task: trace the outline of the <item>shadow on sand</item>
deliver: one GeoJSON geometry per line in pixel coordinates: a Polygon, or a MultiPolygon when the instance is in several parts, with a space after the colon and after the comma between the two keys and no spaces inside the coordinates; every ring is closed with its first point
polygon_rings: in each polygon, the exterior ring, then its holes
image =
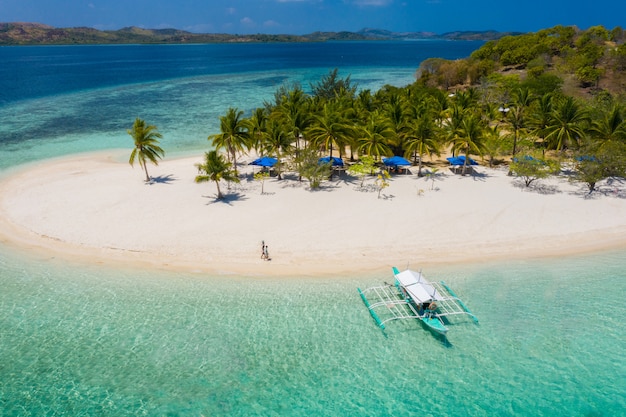
{"type": "Polygon", "coordinates": [[[512,182],[513,186],[527,192],[534,192],[539,194],[550,195],[561,193],[557,185],[550,185],[535,181],[528,186],[526,186],[525,182],[521,179],[517,179],[512,182]]]}
{"type": "Polygon", "coordinates": [[[217,195],[207,196],[203,196],[203,198],[212,199],[206,203],[209,205],[220,203],[231,205],[235,202],[240,201],[244,201],[248,199],[245,196],[245,195],[235,192],[236,193],[224,194],[223,198],[219,199],[218,200],[217,195]]]}
{"type": "Polygon", "coordinates": [[[171,174],[163,176],[163,175],[155,177],[151,177],[150,181],[147,184],[151,185],[156,184],[170,184],[175,181],[177,181],[177,179],[172,175],[174,174],[171,174]]]}

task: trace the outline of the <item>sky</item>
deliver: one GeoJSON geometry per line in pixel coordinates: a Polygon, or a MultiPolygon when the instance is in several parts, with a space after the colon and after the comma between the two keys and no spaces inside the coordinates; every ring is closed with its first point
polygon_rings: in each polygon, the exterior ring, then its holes
{"type": "Polygon", "coordinates": [[[306,34],[318,31],[358,31],[364,28],[384,29],[397,32],[418,31],[441,33],[460,30],[486,30],[532,32],[557,25],[575,25],[582,29],[601,24],[609,29],[626,26],[626,2],[619,0],[597,0],[592,2],[580,0],[527,0],[523,1],[463,0],[0,0],[0,22],[36,22],[58,27],[91,27],[102,30],[114,30],[130,26],[154,29],[173,28],[199,33],[265,34],[306,34]]]}

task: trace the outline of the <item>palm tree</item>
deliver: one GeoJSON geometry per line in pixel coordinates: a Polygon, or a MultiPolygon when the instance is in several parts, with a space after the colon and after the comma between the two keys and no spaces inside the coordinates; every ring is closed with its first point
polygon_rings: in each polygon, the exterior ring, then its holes
{"type": "Polygon", "coordinates": [[[290,135],[295,145],[297,157],[300,147],[300,139],[304,138],[303,133],[311,124],[312,119],[309,114],[310,102],[310,98],[305,94],[301,88],[297,87],[290,91],[284,93],[280,100],[279,104],[273,108],[270,118],[278,121],[290,135]]]}
{"type": "Polygon", "coordinates": [[[258,152],[261,147],[268,119],[267,112],[265,108],[256,108],[252,113],[251,117],[244,120],[245,127],[248,133],[250,142],[249,143],[251,148],[253,148],[258,152]]]}
{"type": "Polygon", "coordinates": [[[389,95],[387,104],[384,109],[385,115],[388,119],[390,128],[394,131],[393,150],[395,154],[403,154],[405,150],[406,128],[407,128],[406,123],[408,113],[405,102],[401,95],[398,93],[393,93],[389,95]]]}
{"type": "Polygon", "coordinates": [[[246,128],[246,121],[242,118],[243,111],[230,107],[225,116],[220,116],[220,134],[213,135],[209,136],[209,140],[211,140],[213,145],[218,149],[224,148],[227,153],[229,161],[233,164],[235,173],[237,173],[237,162],[236,160],[237,152],[242,152],[246,149],[250,149],[249,134],[246,128]]]}
{"type": "Polygon", "coordinates": [[[520,87],[513,92],[513,105],[510,112],[508,114],[508,123],[512,131],[513,140],[512,155],[515,156],[517,152],[517,146],[520,134],[526,132],[527,124],[527,113],[529,108],[535,100],[535,97],[527,87],[520,87]]]}
{"type": "Polygon", "coordinates": [[[547,132],[547,128],[552,124],[554,107],[553,102],[553,95],[548,93],[540,97],[535,106],[533,106],[529,116],[528,124],[531,129],[531,132],[540,138],[543,143],[544,153],[546,148],[545,139],[547,132]]]}
{"type": "Polygon", "coordinates": [[[268,124],[263,138],[262,147],[263,151],[269,155],[276,157],[277,161],[276,165],[277,177],[278,181],[282,179],[282,157],[285,152],[289,152],[292,146],[291,136],[286,132],[281,124],[274,120],[271,120],[268,124]]]}
{"type": "Polygon", "coordinates": [[[473,88],[466,89],[468,90],[458,92],[455,97],[455,102],[463,109],[468,109],[476,107],[478,103],[479,98],[479,94],[477,89],[473,88]]]}
{"type": "MultiPolygon", "coordinates": [[[[306,95],[299,86],[290,91],[284,93],[281,97],[278,105],[273,108],[270,118],[280,124],[288,134],[291,142],[295,143],[294,161],[296,165],[296,170],[300,173],[302,172],[301,165],[303,159],[299,157],[301,146],[306,148],[306,138],[304,134],[312,122],[312,117],[309,112],[312,106],[312,101],[310,97],[306,95]]],[[[303,176],[300,175],[300,181],[303,176]]]]}
{"type": "Polygon", "coordinates": [[[553,112],[553,118],[550,125],[546,126],[546,134],[545,138],[554,149],[560,151],[571,146],[572,144],[577,143],[583,137],[585,133],[583,125],[588,119],[585,110],[571,97],[566,97],[558,103],[553,112]]]}
{"type": "Polygon", "coordinates": [[[484,155],[487,155],[489,158],[489,166],[493,167],[496,157],[502,154],[502,149],[503,145],[502,136],[500,132],[500,128],[497,124],[493,126],[488,126],[485,132],[484,151],[484,155]]]}
{"type": "Polygon", "coordinates": [[[522,107],[515,106],[511,110],[509,114],[508,121],[513,139],[512,151],[512,155],[515,156],[517,152],[517,145],[519,138],[520,134],[526,131],[526,122],[524,114],[524,111],[522,107]]]}
{"type": "Polygon", "coordinates": [[[437,131],[434,120],[429,113],[426,113],[421,116],[411,121],[408,125],[406,147],[407,156],[413,152],[418,160],[418,176],[422,177],[422,163],[423,155],[426,154],[432,155],[433,153],[439,155],[439,145],[436,136],[436,131],[437,131]]]}
{"type": "Polygon", "coordinates": [[[535,100],[536,99],[528,87],[520,87],[514,91],[512,99],[515,106],[520,108],[524,110],[530,107],[535,100]]]}
{"type": "Polygon", "coordinates": [[[602,115],[602,117],[593,121],[589,132],[596,143],[597,147],[601,149],[612,142],[623,142],[626,138],[626,121],[624,120],[622,112],[619,106],[615,105],[612,109],[602,115]]]}
{"type": "Polygon", "coordinates": [[[196,165],[200,174],[195,177],[195,182],[198,183],[210,181],[214,181],[216,183],[218,195],[217,194],[217,199],[222,199],[223,197],[219,185],[220,180],[230,181],[240,183],[236,171],[231,169],[232,163],[229,162],[221,155],[216,151],[205,152],[205,159],[204,163],[196,165]]]}
{"type": "Polygon", "coordinates": [[[503,109],[504,111],[503,105],[499,105],[494,102],[489,101],[481,104],[481,111],[484,116],[487,120],[490,123],[498,121],[503,122],[504,120],[503,109]]]}
{"type": "Polygon", "coordinates": [[[436,90],[428,96],[429,105],[435,113],[435,121],[438,127],[442,127],[445,121],[448,117],[450,106],[449,98],[442,90],[436,90]]]}
{"type": "MultiPolygon", "coordinates": [[[[445,141],[449,143],[455,143],[458,139],[461,132],[462,125],[463,121],[467,116],[466,115],[468,112],[455,103],[454,103],[450,109],[449,117],[443,122],[442,130],[445,136],[445,141]]],[[[453,156],[455,151],[453,146],[453,156]]]]}
{"type": "Polygon", "coordinates": [[[471,114],[462,120],[458,136],[457,136],[453,142],[453,150],[456,152],[465,154],[465,161],[463,166],[462,175],[465,175],[471,154],[482,155],[485,148],[485,125],[481,118],[477,115],[471,114]]]}
{"type": "Polygon", "coordinates": [[[148,160],[158,166],[158,160],[164,156],[164,151],[159,145],[159,139],[163,136],[157,131],[157,127],[153,125],[147,125],[143,119],[136,118],[132,128],[126,131],[134,140],[135,147],[131,153],[129,161],[130,165],[134,166],[135,159],[144,170],[146,177],[146,182],[150,182],[150,177],[148,173],[146,162],[148,160]]]}
{"type": "Polygon", "coordinates": [[[394,130],[390,127],[387,119],[376,111],[370,113],[370,118],[364,127],[360,129],[357,149],[360,154],[372,156],[379,160],[381,156],[389,156],[394,154],[388,144],[390,140],[394,137],[394,130]]]}
{"type": "Polygon", "coordinates": [[[322,113],[314,118],[313,125],[307,130],[308,136],[313,143],[321,149],[329,150],[332,156],[333,144],[336,144],[339,149],[340,156],[342,156],[345,146],[348,141],[349,136],[353,134],[353,129],[342,113],[342,110],[338,105],[336,101],[329,101],[323,104],[322,113]]]}
{"type": "Polygon", "coordinates": [[[375,110],[374,99],[369,89],[364,89],[366,90],[361,90],[356,98],[357,115],[362,115],[370,112],[375,110]]]}

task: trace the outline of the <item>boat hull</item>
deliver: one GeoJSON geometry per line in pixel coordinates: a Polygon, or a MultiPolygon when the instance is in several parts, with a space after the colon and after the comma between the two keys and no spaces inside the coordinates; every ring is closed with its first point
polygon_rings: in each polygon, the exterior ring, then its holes
{"type": "Polygon", "coordinates": [[[441,335],[446,335],[448,331],[448,328],[443,325],[440,319],[439,319],[435,317],[427,317],[425,316],[420,319],[430,330],[441,335]]]}

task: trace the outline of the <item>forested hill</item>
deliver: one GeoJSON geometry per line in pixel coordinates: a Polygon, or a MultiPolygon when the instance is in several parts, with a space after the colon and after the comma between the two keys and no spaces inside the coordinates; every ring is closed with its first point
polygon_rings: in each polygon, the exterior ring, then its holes
{"type": "Polygon", "coordinates": [[[306,35],[292,35],[286,34],[276,35],[262,34],[244,35],[222,34],[199,34],[176,29],[146,29],[131,27],[113,31],[102,31],[89,27],[60,28],[34,23],[0,23],[0,45],[50,45],[73,44],[168,44],[191,43],[232,43],[255,42],[309,42],[363,40],[439,39],[456,40],[494,40],[512,34],[492,31],[476,32],[452,32],[439,35],[431,32],[395,32],[373,29],[364,29],[358,32],[316,32],[306,35]]]}
{"type": "Polygon", "coordinates": [[[548,90],[561,89],[568,95],[588,95],[603,91],[615,94],[626,94],[626,31],[619,27],[608,29],[602,26],[596,26],[583,30],[570,26],[556,26],[533,33],[502,37],[497,40],[489,41],[465,59],[451,61],[437,58],[429,58],[421,63],[417,76],[419,83],[444,89],[459,90],[491,84],[515,84],[520,82],[529,87],[533,86],[548,90]]]}

